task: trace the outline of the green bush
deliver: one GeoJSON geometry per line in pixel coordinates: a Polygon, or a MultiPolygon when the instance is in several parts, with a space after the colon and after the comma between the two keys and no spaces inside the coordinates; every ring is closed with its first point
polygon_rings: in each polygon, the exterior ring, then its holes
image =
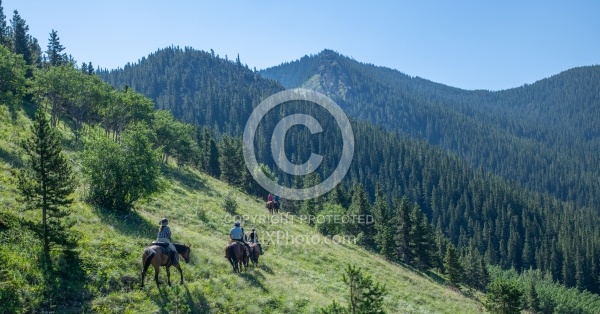
{"type": "Polygon", "coordinates": [[[229,192],[224,198],[221,204],[222,208],[226,211],[231,214],[235,214],[237,210],[238,206],[237,202],[232,192],[229,192]]]}
{"type": "Polygon", "coordinates": [[[101,134],[96,134],[90,140],[86,141],[83,166],[90,187],[89,194],[90,201],[105,208],[120,210],[130,209],[136,201],[148,197],[161,190],[160,178],[160,149],[152,149],[151,132],[145,123],[138,123],[130,126],[121,136],[120,144],[101,134]]]}

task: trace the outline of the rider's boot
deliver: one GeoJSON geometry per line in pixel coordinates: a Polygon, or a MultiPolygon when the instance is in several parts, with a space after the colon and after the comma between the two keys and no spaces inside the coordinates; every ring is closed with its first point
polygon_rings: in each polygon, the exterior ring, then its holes
{"type": "Polygon", "coordinates": [[[177,257],[177,253],[172,251],[170,256],[171,260],[171,264],[173,265],[177,265],[178,263],[177,257]]]}

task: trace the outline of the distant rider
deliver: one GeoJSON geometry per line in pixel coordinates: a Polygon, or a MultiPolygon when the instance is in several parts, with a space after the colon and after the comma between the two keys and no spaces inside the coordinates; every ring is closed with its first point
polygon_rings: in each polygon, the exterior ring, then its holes
{"type": "Polygon", "coordinates": [[[272,202],[273,200],[273,196],[270,192],[267,197],[267,202],[272,202]]]}
{"type": "Polygon", "coordinates": [[[171,250],[170,257],[173,265],[177,265],[178,263],[177,255],[177,251],[171,240],[171,231],[169,227],[168,226],[168,220],[167,218],[163,218],[160,222],[159,232],[158,233],[157,240],[158,242],[169,243],[168,248],[171,250]]]}
{"type": "Polygon", "coordinates": [[[244,229],[240,227],[240,222],[235,222],[234,226],[231,230],[229,235],[231,240],[241,242],[247,249],[246,254],[248,257],[250,250],[250,248],[248,244],[245,240],[245,235],[243,230],[244,229]]]}
{"type": "Polygon", "coordinates": [[[258,236],[254,228],[252,228],[251,232],[249,238],[250,236],[250,242],[253,243],[257,244],[260,250],[261,256],[263,253],[263,252],[261,244],[259,243],[258,236]]]}
{"type": "Polygon", "coordinates": [[[279,195],[274,195],[273,199],[275,203],[275,209],[278,210],[280,209],[280,202],[279,195]]]}

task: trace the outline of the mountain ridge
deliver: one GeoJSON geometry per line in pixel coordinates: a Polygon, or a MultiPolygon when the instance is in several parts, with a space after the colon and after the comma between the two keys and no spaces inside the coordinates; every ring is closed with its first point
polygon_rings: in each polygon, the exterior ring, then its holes
{"type": "Polygon", "coordinates": [[[470,91],[448,86],[417,77],[411,77],[397,70],[359,62],[328,49],[319,54],[308,56],[258,72],[263,76],[280,81],[286,87],[305,87],[320,91],[333,98],[353,117],[366,120],[402,134],[426,140],[430,143],[459,154],[475,167],[481,167],[537,191],[547,191],[566,201],[573,201],[581,205],[598,206],[600,202],[593,192],[600,184],[600,172],[592,165],[600,162],[600,156],[592,153],[600,150],[599,129],[596,122],[600,120],[600,94],[600,66],[589,66],[570,69],[528,85],[495,92],[482,90],[470,91]],[[561,177],[568,178],[567,169],[560,170],[561,174],[536,174],[534,169],[551,169],[552,163],[548,159],[561,160],[561,167],[575,169],[585,175],[583,181],[593,182],[586,186],[578,179],[567,179],[568,184],[561,184],[561,177]],[[533,165],[515,168],[523,157],[533,161],[533,165]],[[522,153],[514,150],[515,146],[529,147],[522,153]],[[491,147],[490,143],[503,143],[501,147],[491,147]],[[575,151],[575,158],[565,155],[568,150],[571,156],[575,151]],[[568,185],[577,187],[569,191],[568,185]],[[509,161],[500,161],[499,156],[509,161]]]}

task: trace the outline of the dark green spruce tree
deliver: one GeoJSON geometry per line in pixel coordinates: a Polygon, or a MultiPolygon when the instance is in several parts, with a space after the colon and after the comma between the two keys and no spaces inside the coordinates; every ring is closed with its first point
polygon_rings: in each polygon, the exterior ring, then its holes
{"type": "Polygon", "coordinates": [[[348,302],[348,307],[344,308],[334,300],[330,306],[321,309],[321,313],[326,314],[332,314],[349,313],[354,314],[365,313],[385,313],[383,306],[383,299],[386,294],[386,287],[374,282],[369,274],[364,274],[361,269],[349,264],[342,279],[349,289],[348,302]]]}
{"type": "Polygon", "coordinates": [[[241,170],[242,162],[239,158],[241,154],[241,146],[238,142],[237,139],[230,136],[224,136],[219,143],[219,166],[221,179],[229,184],[234,185],[239,185],[242,172],[241,170]]]}
{"type": "Polygon", "coordinates": [[[71,195],[74,191],[76,186],[70,165],[62,153],[61,139],[57,131],[51,128],[48,119],[44,110],[41,108],[36,111],[34,124],[31,128],[32,136],[23,142],[22,146],[29,157],[30,168],[23,170],[19,176],[19,188],[26,201],[29,209],[42,209],[42,223],[40,232],[43,240],[44,256],[49,257],[50,247],[55,244],[62,245],[69,244],[68,231],[62,219],[69,214],[68,208],[73,202],[71,195]]]}
{"type": "Polygon", "coordinates": [[[357,233],[362,235],[361,243],[368,248],[374,248],[375,229],[373,225],[373,217],[371,209],[371,205],[369,201],[367,192],[361,184],[355,184],[352,190],[352,199],[349,211],[350,215],[355,215],[353,220],[354,224],[354,229],[357,233]]]}
{"type": "Polygon", "coordinates": [[[373,207],[373,214],[376,233],[375,240],[379,253],[386,257],[387,259],[392,260],[396,259],[394,237],[395,226],[393,220],[393,216],[389,206],[385,199],[383,189],[378,185],[376,189],[376,198],[373,207]]]}
{"type": "Polygon", "coordinates": [[[448,243],[446,253],[444,259],[444,267],[445,271],[448,276],[448,280],[451,285],[456,286],[462,281],[463,271],[462,266],[460,263],[458,254],[456,248],[450,243],[448,243]]]}
{"type": "Polygon", "coordinates": [[[432,226],[428,223],[427,218],[416,203],[412,209],[409,217],[411,224],[409,231],[409,249],[413,258],[411,262],[415,266],[423,268],[430,268],[435,266],[433,254],[434,256],[435,247],[434,232],[432,226]]]}
{"type": "Polygon", "coordinates": [[[489,284],[486,290],[487,292],[485,306],[488,311],[493,314],[516,314],[521,313],[523,292],[516,281],[495,280],[489,284]]]}
{"type": "Polygon", "coordinates": [[[14,10],[13,17],[11,21],[13,38],[12,37],[13,47],[13,52],[17,54],[21,54],[28,65],[32,65],[33,63],[32,54],[29,43],[29,39],[28,34],[29,28],[24,19],[22,19],[17,10],[14,10]]]}
{"type": "Polygon", "coordinates": [[[403,197],[401,201],[396,202],[395,219],[396,224],[395,229],[394,239],[396,248],[396,253],[398,257],[399,261],[407,263],[411,261],[413,257],[409,244],[410,238],[411,223],[410,216],[410,204],[407,197],[403,197]]]}
{"type": "MultiPolygon", "coordinates": [[[[66,54],[61,52],[66,48],[60,43],[60,39],[58,36],[57,31],[53,29],[48,40],[48,44],[46,54],[47,54],[48,62],[51,66],[57,66],[63,64],[67,59],[66,54]]],[[[86,67],[87,69],[87,64],[86,67]]]]}
{"type": "Polygon", "coordinates": [[[0,45],[4,45],[6,47],[10,48],[11,46],[10,30],[6,20],[6,15],[4,14],[4,10],[2,5],[2,1],[0,0],[0,45]]]}
{"type": "Polygon", "coordinates": [[[199,144],[200,152],[199,165],[202,170],[208,174],[214,177],[220,177],[219,154],[218,148],[216,142],[208,128],[204,127],[202,128],[197,128],[196,133],[196,140],[199,144]]]}

